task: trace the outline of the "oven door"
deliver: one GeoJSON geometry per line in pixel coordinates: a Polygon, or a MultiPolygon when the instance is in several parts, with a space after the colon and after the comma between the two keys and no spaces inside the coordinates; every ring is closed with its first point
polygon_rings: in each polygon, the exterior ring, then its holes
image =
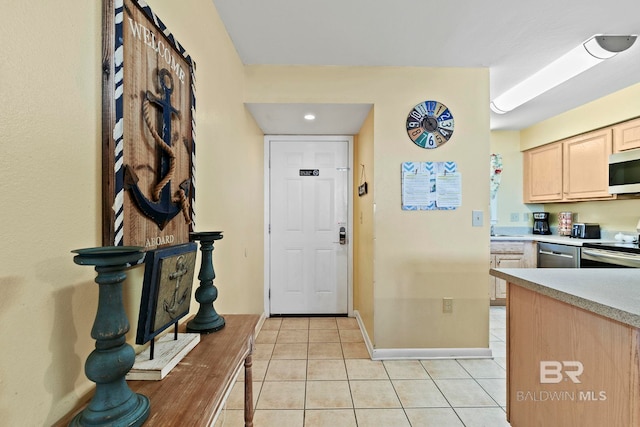
{"type": "Polygon", "coordinates": [[[630,253],[626,252],[591,248],[583,247],[581,253],[580,264],[581,268],[640,268],[640,254],[630,253]]]}

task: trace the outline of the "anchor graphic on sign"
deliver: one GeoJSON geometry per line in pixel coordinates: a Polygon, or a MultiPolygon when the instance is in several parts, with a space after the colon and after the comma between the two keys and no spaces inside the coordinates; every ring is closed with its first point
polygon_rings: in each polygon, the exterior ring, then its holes
{"type": "Polygon", "coordinates": [[[176,282],[171,300],[165,299],[163,302],[163,309],[173,321],[178,313],[178,311],[184,302],[186,301],[190,294],[191,289],[188,287],[183,290],[180,295],[180,285],[183,278],[189,271],[185,261],[185,257],[181,255],[176,261],[176,270],[168,275],[169,280],[175,280],[176,282]]]}
{"type": "Polygon", "coordinates": [[[144,214],[156,223],[161,231],[178,214],[182,211],[186,224],[190,223],[188,200],[190,180],[186,180],[181,183],[175,197],[171,193],[171,182],[176,166],[176,156],[171,143],[171,124],[172,114],[180,118],[180,112],[171,105],[171,96],[173,89],[173,79],[168,69],[162,69],[157,73],[162,96],[157,98],[152,92],[147,91],[143,103],[143,114],[145,122],[151,133],[156,144],[160,147],[159,180],[154,188],[152,200],[146,197],[138,185],[139,179],[131,166],[125,164],[125,174],[124,181],[125,189],[130,190],[137,205],[144,214]],[[158,107],[162,113],[161,135],[154,129],[149,116],[148,106],[152,103],[158,107]]]}

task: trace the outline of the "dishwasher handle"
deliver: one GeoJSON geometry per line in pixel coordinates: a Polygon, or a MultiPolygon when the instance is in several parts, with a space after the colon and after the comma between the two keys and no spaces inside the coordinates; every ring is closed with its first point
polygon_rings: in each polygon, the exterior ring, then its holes
{"type": "Polygon", "coordinates": [[[542,254],[553,256],[563,257],[572,259],[575,257],[572,255],[566,254],[558,252],[542,250],[540,250],[539,253],[542,254]]]}

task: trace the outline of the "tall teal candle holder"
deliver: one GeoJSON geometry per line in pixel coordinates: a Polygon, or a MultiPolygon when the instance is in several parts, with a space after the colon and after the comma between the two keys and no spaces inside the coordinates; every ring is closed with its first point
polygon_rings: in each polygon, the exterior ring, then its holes
{"type": "Polygon", "coordinates": [[[213,305],[218,296],[217,288],[212,284],[215,277],[212,259],[213,245],[214,241],[222,239],[222,231],[213,231],[211,232],[194,232],[190,233],[190,241],[200,241],[200,249],[202,253],[201,267],[198,277],[200,281],[200,285],[195,293],[195,299],[200,305],[199,309],[194,318],[187,323],[187,332],[208,333],[218,331],[225,326],[225,319],[217,313],[213,305]]]}
{"type": "Polygon", "coordinates": [[[96,282],[99,286],[99,296],[97,312],[90,335],[96,340],[95,348],[88,357],[85,364],[85,372],[87,377],[96,384],[95,394],[86,408],[71,420],[70,426],[123,426],[132,427],[142,425],[149,415],[150,407],[149,399],[143,395],[134,393],[127,384],[125,376],[135,363],[135,351],[126,341],[125,335],[130,327],[124,308],[122,296],[122,283],[126,277],[125,269],[142,259],[144,255],[141,247],[120,246],[116,247],[100,247],[74,250],[74,263],[81,265],[94,265],[97,273],[96,282]]]}

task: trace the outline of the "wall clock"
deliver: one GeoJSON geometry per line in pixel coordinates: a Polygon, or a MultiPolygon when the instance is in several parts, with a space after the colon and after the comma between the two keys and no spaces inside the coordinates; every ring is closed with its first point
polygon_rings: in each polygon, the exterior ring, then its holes
{"type": "Polygon", "coordinates": [[[443,104],[436,101],[428,100],[418,104],[412,109],[407,117],[406,124],[407,133],[413,142],[420,147],[430,149],[437,148],[447,142],[452,136],[454,129],[454,119],[449,109],[443,104]]]}

